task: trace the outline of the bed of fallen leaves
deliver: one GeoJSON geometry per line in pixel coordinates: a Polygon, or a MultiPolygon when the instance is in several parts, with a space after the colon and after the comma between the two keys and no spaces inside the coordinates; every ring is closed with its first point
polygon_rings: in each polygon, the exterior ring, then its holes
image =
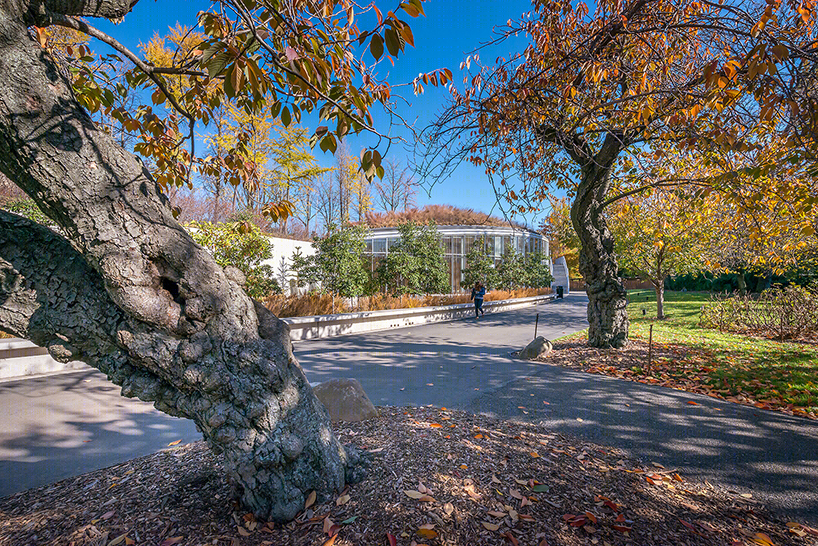
{"type": "Polygon", "coordinates": [[[552,352],[540,358],[541,362],[562,366],[586,372],[611,376],[633,381],[702,394],[718,399],[812,419],[818,419],[818,414],[787,402],[771,388],[765,389],[767,395],[760,398],[745,390],[736,393],[726,385],[714,384],[708,374],[715,369],[708,363],[712,360],[706,352],[690,348],[683,345],[654,343],[649,368],[649,344],[641,339],[631,339],[626,347],[621,349],[602,349],[587,346],[585,338],[574,337],[555,341],[552,352]]]}
{"type": "Polygon", "coordinates": [[[238,508],[220,462],[201,442],[180,446],[88,474],[0,499],[0,544],[11,546],[35,544],[68,546],[171,545],[339,545],[586,545],[664,544],[685,545],[818,545],[818,531],[772,514],[750,498],[693,481],[671,469],[626,458],[617,451],[564,436],[532,424],[498,420],[439,408],[383,408],[378,419],[334,426],[340,438],[369,454],[368,477],[330,499],[316,499],[314,494],[307,495],[304,510],[295,521],[284,525],[262,522],[238,508]]]}

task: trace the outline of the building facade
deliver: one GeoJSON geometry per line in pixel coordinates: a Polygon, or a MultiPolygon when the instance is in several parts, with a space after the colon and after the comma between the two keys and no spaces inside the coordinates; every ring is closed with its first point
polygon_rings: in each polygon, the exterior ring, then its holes
{"type": "MultiPolygon", "coordinates": [[[[508,226],[474,225],[437,225],[436,228],[441,237],[441,242],[449,269],[452,291],[461,291],[460,285],[463,279],[463,271],[466,267],[466,255],[471,248],[482,240],[487,254],[494,259],[495,265],[500,263],[505,247],[510,246],[523,255],[535,252],[540,252],[549,258],[549,269],[551,266],[548,242],[541,234],[527,229],[508,226]]],[[[371,228],[369,234],[366,238],[367,250],[371,257],[371,265],[374,270],[379,261],[388,254],[390,246],[396,245],[400,238],[397,228],[391,227],[371,228]]]]}

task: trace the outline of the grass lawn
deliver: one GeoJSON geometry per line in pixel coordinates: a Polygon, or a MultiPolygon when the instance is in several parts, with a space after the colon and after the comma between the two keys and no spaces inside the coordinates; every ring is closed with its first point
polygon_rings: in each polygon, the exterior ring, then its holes
{"type": "Polygon", "coordinates": [[[696,292],[665,292],[665,321],[656,320],[655,292],[648,290],[629,290],[628,312],[631,322],[631,339],[648,341],[649,327],[653,325],[653,344],[681,347],[686,350],[683,358],[660,360],[652,375],[688,382],[699,383],[706,392],[737,401],[749,402],[759,407],[787,408],[797,414],[818,414],[818,345],[805,343],[782,342],[722,332],[699,327],[700,308],[709,301],[709,294],[696,292]]]}

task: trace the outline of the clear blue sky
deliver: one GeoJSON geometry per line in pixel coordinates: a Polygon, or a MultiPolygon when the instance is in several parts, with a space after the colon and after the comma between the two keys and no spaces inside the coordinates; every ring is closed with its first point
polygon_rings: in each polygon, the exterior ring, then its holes
{"type": "MultiPolygon", "coordinates": [[[[460,64],[477,46],[491,38],[493,28],[530,10],[530,2],[523,0],[476,0],[470,1],[433,0],[424,3],[426,17],[413,18],[405,17],[411,25],[415,40],[415,47],[397,59],[394,67],[385,59],[378,66],[378,71],[393,85],[410,82],[418,73],[446,67],[453,71],[455,84],[462,88],[462,74],[459,69],[460,64]]],[[[197,12],[209,8],[210,2],[194,1],[141,0],[121,24],[114,25],[106,21],[94,21],[98,27],[114,36],[129,48],[137,49],[139,42],[146,42],[157,32],[164,35],[168,28],[179,23],[190,26],[195,25],[197,12]]],[[[489,212],[495,204],[495,196],[483,171],[468,165],[462,165],[449,179],[433,187],[430,194],[422,190],[417,197],[418,204],[449,204],[489,212]]],[[[409,85],[397,92],[411,103],[402,108],[400,113],[420,130],[444,107],[447,91],[429,86],[423,95],[415,97],[409,85]]],[[[480,56],[485,60],[513,52],[513,48],[522,49],[522,38],[513,43],[507,43],[480,56]]],[[[349,138],[348,143],[351,152],[356,153],[364,146],[373,142],[369,136],[349,138]]],[[[407,154],[402,148],[393,146],[389,156],[405,162],[407,154]]],[[[383,116],[375,116],[376,127],[383,132],[389,131],[388,119],[383,116]]],[[[333,156],[315,149],[320,164],[329,165],[333,164],[333,156]]],[[[377,1],[383,10],[393,9],[398,2],[377,1]]],[[[527,218],[533,227],[542,214],[527,218]]],[[[95,49],[102,54],[104,45],[96,44],[95,49]]]]}

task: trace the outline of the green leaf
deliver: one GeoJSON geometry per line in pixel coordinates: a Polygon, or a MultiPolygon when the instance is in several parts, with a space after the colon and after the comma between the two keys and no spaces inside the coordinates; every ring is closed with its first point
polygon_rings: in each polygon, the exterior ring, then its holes
{"type": "Polygon", "coordinates": [[[536,484],[532,489],[534,492],[545,493],[550,491],[550,487],[548,485],[544,484],[536,484]]]}
{"type": "Polygon", "coordinates": [[[291,122],[291,115],[288,107],[284,107],[281,113],[281,120],[282,124],[286,127],[290,127],[289,126],[291,122]]]}
{"type": "Polygon", "coordinates": [[[222,52],[215,55],[206,63],[206,67],[208,72],[209,77],[213,78],[221,74],[227,64],[229,60],[228,53],[222,52]]]}
{"type": "Polygon", "coordinates": [[[353,516],[349,518],[341,522],[341,523],[345,525],[353,523],[359,517],[357,516],[353,516]]]}
{"type": "Polygon", "coordinates": [[[400,42],[396,32],[391,28],[385,30],[384,34],[387,48],[389,52],[392,56],[397,56],[400,51],[400,42]]]}
{"type": "Polygon", "coordinates": [[[372,39],[370,43],[370,51],[376,61],[382,56],[384,49],[383,40],[379,34],[375,34],[372,39]]]}

